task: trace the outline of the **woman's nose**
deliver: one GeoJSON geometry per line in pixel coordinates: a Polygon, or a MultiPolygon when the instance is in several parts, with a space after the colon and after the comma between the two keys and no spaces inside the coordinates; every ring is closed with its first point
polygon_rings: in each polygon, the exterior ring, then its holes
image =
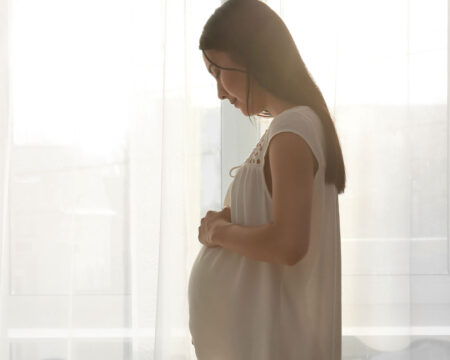
{"type": "Polygon", "coordinates": [[[218,82],[217,86],[218,96],[220,100],[222,100],[226,98],[227,97],[226,94],[227,94],[223,87],[221,86],[219,82],[218,82]]]}

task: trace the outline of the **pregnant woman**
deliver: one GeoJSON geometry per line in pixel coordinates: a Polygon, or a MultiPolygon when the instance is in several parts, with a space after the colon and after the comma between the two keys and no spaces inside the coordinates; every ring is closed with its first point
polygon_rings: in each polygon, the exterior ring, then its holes
{"type": "Polygon", "coordinates": [[[284,22],[270,7],[258,0],[228,0],[214,12],[205,25],[200,40],[200,48],[207,69],[216,79],[219,99],[228,100],[248,116],[255,115],[272,118],[271,123],[245,162],[240,166],[227,192],[222,211],[208,211],[199,228],[199,241],[204,245],[197,256],[190,275],[188,292],[190,333],[198,360],[341,360],[341,255],[338,196],[345,188],[345,168],[338,136],[323,96],[311,77],[284,22]]]}

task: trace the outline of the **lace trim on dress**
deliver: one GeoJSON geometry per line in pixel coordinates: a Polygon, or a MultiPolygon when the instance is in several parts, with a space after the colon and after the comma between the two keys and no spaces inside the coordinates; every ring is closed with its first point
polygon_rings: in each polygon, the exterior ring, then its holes
{"type": "Polygon", "coordinates": [[[262,152],[262,149],[263,145],[262,144],[265,139],[268,130],[267,128],[265,132],[263,135],[260,139],[250,155],[245,162],[246,163],[254,163],[259,164],[261,155],[257,156],[262,152]]]}
{"type": "Polygon", "coordinates": [[[230,177],[234,178],[236,175],[235,173],[234,177],[231,173],[233,170],[241,167],[246,163],[254,163],[258,164],[260,163],[260,159],[259,158],[261,155],[258,156],[262,150],[262,144],[265,138],[268,131],[268,129],[267,128],[265,132],[263,135],[260,139],[255,147],[247,159],[245,160],[243,164],[236,166],[232,167],[229,172],[230,177]]]}

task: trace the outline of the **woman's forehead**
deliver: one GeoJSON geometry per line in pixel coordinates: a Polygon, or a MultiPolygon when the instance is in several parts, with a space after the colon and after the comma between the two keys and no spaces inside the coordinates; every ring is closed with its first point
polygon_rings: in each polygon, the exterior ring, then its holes
{"type": "Polygon", "coordinates": [[[206,50],[203,52],[203,56],[204,60],[208,67],[211,66],[209,65],[214,66],[214,64],[225,67],[229,66],[234,65],[233,63],[226,52],[222,51],[214,50],[206,50]],[[210,58],[211,62],[209,60],[210,58]]]}

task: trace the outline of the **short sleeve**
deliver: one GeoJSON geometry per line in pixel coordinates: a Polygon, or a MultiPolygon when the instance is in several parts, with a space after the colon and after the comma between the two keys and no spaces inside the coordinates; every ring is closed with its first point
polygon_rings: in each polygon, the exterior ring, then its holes
{"type": "MultiPolygon", "coordinates": [[[[286,110],[273,119],[268,129],[267,137],[264,148],[264,154],[265,154],[273,137],[282,132],[291,132],[296,134],[301,137],[309,146],[318,164],[318,171],[324,168],[325,162],[323,147],[323,137],[321,120],[312,109],[306,106],[302,106],[286,110]]],[[[264,163],[265,155],[262,159],[264,163]]]]}

